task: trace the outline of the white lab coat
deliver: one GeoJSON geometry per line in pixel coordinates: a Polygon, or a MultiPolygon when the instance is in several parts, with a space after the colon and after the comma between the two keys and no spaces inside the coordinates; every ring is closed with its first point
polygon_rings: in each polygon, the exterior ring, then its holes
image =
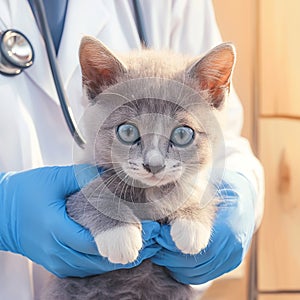
{"type": "MultiPolygon", "coordinates": [[[[18,76],[6,77],[0,74],[0,171],[19,170],[48,165],[63,165],[72,163],[72,139],[63,118],[54,86],[42,38],[27,0],[0,0],[0,30],[11,28],[18,30],[25,34],[31,42],[35,50],[35,64],[18,76]]],[[[131,1],[109,0],[90,0],[80,1],[70,0],[67,12],[64,30],[57,59],[59,64],[64,84],[75,115],[78,121],[83,110],[82,103],[81,78],[78,56],[78,50],[81,38],[85,34],[97,37],[115,51],[122,52],[141,47],[135,24],[131,1]]],[[[198,55],[206,51],[222,41],[215,21],[211,1],[207,0],[144,0],[141,1],[145,26],[150,46],[154,48],[171,48],[176,51],[198,55]]],[[[251,181],[259,196],[256,206],[257,224],[259,224],[263,208],[263,176],[261,167],[253,155],[247,141],[239,137],[242,124],[242,109],[238,99],[235,94],[228,101],[226,136],[226,168],[237,170],[242,173],[251,181]]],[[[0,299],[20,300],[31,299],[42,278],[25,258],[4,252],[0,252],[0,299]]]]}

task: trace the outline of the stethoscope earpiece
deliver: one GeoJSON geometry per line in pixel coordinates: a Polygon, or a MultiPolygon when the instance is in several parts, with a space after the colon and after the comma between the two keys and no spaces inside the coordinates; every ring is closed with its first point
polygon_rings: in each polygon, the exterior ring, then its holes
{"type": "Polygon", "coordinates": [[[25,35],[18,31],[9,29],[0,34],[0,73],[11,76],[17,75],[21,73],[23,69],[30,67],[33,63],[34,57],[34,51],[32,46],[30,42],[25,35]]]}

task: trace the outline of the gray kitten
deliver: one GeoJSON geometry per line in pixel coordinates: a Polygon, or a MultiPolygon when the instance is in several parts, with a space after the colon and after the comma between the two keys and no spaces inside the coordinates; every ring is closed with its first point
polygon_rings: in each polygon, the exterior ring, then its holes
{"type": "MultiPolygon", "coordinates": [[[[235,52],[233,46],[227,43],[219,45],[201,58],[192,58],[168,52],[143,50],[118,59],[100,42],[90,37],[83,37],[80,49],[80,60],[85,94],[89,101],[89,106],[84,118],[84,127],[87,145],[83,154],[84,160],[104,168],[102,175],[86,186],[79,192],[69,197],[67,203],[68,214],[77,222],[90,230],[95,240],[100,254],[111,262],[125,264],[136,261],[143,244],[141,220],[155,220],[171,226],[171,236],[177,247],[185,254],[196,254],[206,247],[210,239],[213,222],[218,202],[212,179],[216,163],[214,159],[222,144],[222,137],[218,116],[229,91],[232,72],[235,61],[235,52]]],[[[119,270],[100,275],[83,278],[53,278],[47,289],[45,299],[173,299],[192,299],[194,294],[191,287],[175,281],[164,267],[153,264],[149,259],[134,268],[119,270]]]]}

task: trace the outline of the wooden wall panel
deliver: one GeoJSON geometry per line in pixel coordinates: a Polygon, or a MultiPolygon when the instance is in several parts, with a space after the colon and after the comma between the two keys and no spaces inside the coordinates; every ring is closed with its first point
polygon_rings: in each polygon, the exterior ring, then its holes
{"type": "Polygon", "coordinates": [[[251,0],[213,0],[217,21],[224,41],[230,41],[235,44],[237,51],[237,62],[234,73],[233,80],[234,85],[244,107],[244,121],[243,134],[252,144],[253,140],[253,132],[254,128],[253,123],[253,106],[255,93],[254,84],[255,53],[256,49],[256,6],[255,1],[251,0]]]}
{"type": "Polygon", "coordinates": [[[262,119],[260,122],[260,145],[259,149],[260,157],[265,167],[266,187],[266,193],[265,212],[263,222],[258,235],[258,278],[259,290],[300,290],[300,284],[300,187],[300,143],[299,139],[300,135],[300,122],[296,120],[280,119],[262,119]]]}
{"type": "Polygon", "coordinates": [[[300,41],[299,37],[300,19],[299,15],[300,9],[300,1],[296,0],[264,0],[259,2],[259,20],[260,24],[259,39],[259,96],[262,115],[272,115],[295,116],[300,117],[300,86],[299,82],[300,74],[300,41]]]}
{"type": "Polygon", "coordinates": [[[258,298],[258,300],[300,300],[300,294],[279,294],[277,295],[272,294],[268,295],[260,295],[258,298]]]}

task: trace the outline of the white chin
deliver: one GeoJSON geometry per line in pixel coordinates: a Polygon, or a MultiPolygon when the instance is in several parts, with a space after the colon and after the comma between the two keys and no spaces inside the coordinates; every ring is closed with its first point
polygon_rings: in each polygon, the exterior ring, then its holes
{"type": "Polygon", "coordinates": [[[143,183],[150,186],[162,186],[170,183],[174,181],[174,178],[168,177],[170,176],[165,176],[161,178],[159,178],[154,175],[152,177],[140,179],[139,180],[143,183]]]}
{"type": "Polygon", "coordinates": [[[181,176],[181,173],[177,173],[170,175],[169,176],[165,174],[165,175],[162,174],[152,175],[148,173],[146,174],[137,174],[133,172],[130,170],[126,170],[126,172],[131,178],[140,182],[141,184],[152,187],[153,186],[162,186],[173,182],[178,180],[181,176]]]}

